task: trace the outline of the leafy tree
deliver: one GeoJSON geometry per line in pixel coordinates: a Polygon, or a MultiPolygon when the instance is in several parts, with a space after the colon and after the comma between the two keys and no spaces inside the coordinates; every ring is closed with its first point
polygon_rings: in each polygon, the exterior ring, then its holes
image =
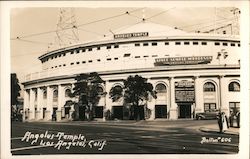
{"type": "Polygon", "coordinates": [[[17,106],[18,102],[18,97],[20,96],[20,92],[21,88],[20,89],[19,81],[17,77],[16,73],[12,73],[11,76],[11,117],[14,118],[17,116],[18,110],[17,106]]]}
{"type": "Polygon", "coordinates": [[[134,114],[132,118],[136,120],[140,119],[139,108],[139,103],[145,101],[149,100],[149,96],[152,96],[153,98],[157,98],[156,93],[157,92],[153,90],[153,86],[152,84],[147,82],[147,79],[142,77],[138,75],[134,75],[136,76],[130,76],[125,80],[123,81],[123,85],[122,89],[120,89],[117,87],[112,87],[109,93],[111,98],[113,102],[116,101],[122,97],[124,98],[124,102],[127,103],[131,104],[134,109],[133,109],[131,113],[134,114]]]}
{"type": "Polygon", "coordinates": [[[75,108],[78,107],[78,110],[80,106],[88,115],[87,119],[89,120],[93,120],[93,115],[95,108],[96,105],[98,104],[101,97],[101,95],[105,94],[105,92],[100,92],[100,85],[104,82],[98,74],[99,73],[94,72],[93,73],[85,74],[81,74],[76,76],[75,81],[76,79],[76,83],[74,85],[73,92],[71,95],[71,97],[77,97],[78,99],[78,101],[67,101],[68,103],[72,102],[73,105],[74,103],[75,108]]]}

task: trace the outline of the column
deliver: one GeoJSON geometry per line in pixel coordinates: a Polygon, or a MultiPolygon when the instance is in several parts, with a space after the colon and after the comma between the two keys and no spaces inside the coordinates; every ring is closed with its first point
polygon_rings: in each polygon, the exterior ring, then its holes
{"type": "Polygon", "coordinates": [[[199,76],[196,76],[192,79],[194,79],[195,87],[195,96],[194,111],[194,117],[197,115],[195,114],[202,111],[202,106],[204,105],[202,101],[203,99],[203,88],[202,90],[203,86],[200,84],[200,80],[199,76]]]}
{"type": "Polygon", "coordinates": [[[35,97],[35,93],[33,89],[30,89],[30,97],[29,112],[29,120],[35,119],[35,107],[34,103],[35,97]]]}
{"type": "Polygon", "coordinates": [[[111,115],[112,109],[111,111],[112,107],[112,101],[110,97],[109,99],[109,91],[111,90],[112,86],[112,84],[110,82],[106,81],[105,84],[105,90],[107,93],[105,96],[105,106],[103,112],[104,110],[104,119],[106,114],[108,118],[112,116],[111,115]]]}
{"type": "Polygon", "coordinates": [[[58,108],[56,112],[56,115],[57,121],[60,121],[62,117],[62,109],[64,105],[65,101],[65,97],[64,88],[62,85],[58,85],[58,108]]]}
{"type": "Polygon", "coordinates": [[[170,82],[170,111],[169,115],[170,113],[169,119],[178,119],[178,117],[177,104],[175,102],[175,84],[174,77],[170,77],[169,81],[170,80],[169,84],[170,82]]]}
{"type": "Polygon", "coordinates": [[[38,120],[42,119],[42,115],[43,111],[42,112],[43,100],[43,92],[42,88],[37,88],[37,107],[36,116],[36,120],[38,120]]]}
{"type": "Polygon", "coordinates": [[[47,105],[45,113],[45,119],[43,120],[48,120],[52,119],[52,113],[53,109],[52,104],[52,100],[53,94],[52,89],[49,85],[47,88],[47,105]]]}
{"type": "Polygon", "coordinates": [[[30,100],[29,102],[29,95],[28,91],[30,91],[26,89],[25,91],[24,89],[24,100],[23,115],[23,121],[24,121],[28,120],[28,116],[29,112],[28,112],[30,100]]]}
{"type": "Polygon", "coordinates": [[[221,112],[225,112],[226,115],[229,116],[229,102],[228,104],[224,97],[226,96],[224,94],[227,90],[228,92],[228,85],[227,87],[225,79],[223,75],[219,76],[219,91],[218,89],[219,97],[219,109],[221,109],[221,112]]]}

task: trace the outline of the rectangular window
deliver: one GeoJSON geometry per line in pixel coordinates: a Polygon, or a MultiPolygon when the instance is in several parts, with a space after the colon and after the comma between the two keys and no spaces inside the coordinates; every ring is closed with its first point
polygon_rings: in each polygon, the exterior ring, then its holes
{"type": "Polygon", "coordinates": [[[51,59],[55,58],[53,57],[52,55],[51,59]]]}
{"type": "Polygon", "coordinates": [[[135,56],[135,58],[140,58],[140,56],[135,56]]]}
{"type": "Polygon", "coordinates": [[[169,45],[169,42],[165,42],[165,45],[169,45]]]}
{"type": "Polygon", "coordinates": [[[143,46],[148,46],[148,43],[143,43],[143,46]]]}
{"type": "Polygon", "coordinates": [[[63,53],[63,56],[66,56],[66,53],[63,53]]]}
{"type": "Polygon", "coordinates": [[[231,46],[235,46],[235,43],[231,43],[231,46]]]}
{"type": "Polygon", "coordinates": [[[58,56],[61,57],[61,54],[58,56]]]}
{"type": "Polygon", "coordinates": [[[111,46],[107,46],[107,49],[111,49],[111,46]]]}
{"type": "Polygon", "coordinates": [[[74,65],[74,63],[71,63],[71,65],[74,65]]]}
{"type": "Polygon", "coordinates": [[[119,45],[114,45],[114,48],[119,48],[119,45]]]}
{"type": "Polygon", "coordinates": [[[61,67],[61,65],[58,66],[61,67]]]}
{"type": "Polygon", "coordinates": [[[158,57],[158,55],[152,55],[152,57],[158,57]]]}
{"type": "Polygon", "coordinates": [[[142,56],[146,58],[146,57],[150,57],[148,55],[144,55],[146,56],[142,56]]]}
{"type": "Polygon", "coordinates": [[[175,45],[181,45],[181,42],[175,42],[175,45]]]}
{"type": "Polygon", "coordinates": [[[221,44],[218,42],[213,43],[217,46],[219,46],[221,44]]]}
{"type": "Polygon", "coordinates": [[[77,50],[76,53],[80,53],[80,50],[77,50]]]}
{"type": "Polygon", "coordinates": [[[76,64],[80,64],[80,62],[76,62],[76,64]]]}
{"type": "Polygon", "coordinates": [[[200,43],[196,42],[193,42],[193,45],[198,45],[200,43]]]}
{"type": "Polygon", "coordinates": [[[99,62],[102,60],[98,59],[96,60],[99,62]]]}
{"type": "Polygon", "coordinates": [[[87,62],[91,63],[94,61],[90,60],[87,62]]]}
{"type": "Polygon", "coordinates": [[[233,110],[234,115],[235,114],[240,111],[240,102],[229,102],[229,108],[232,112],[233,110]]]}
{"type": "Polygon", "coordinates": [[[140,43],[135,43],[136,48],[137,47],[140,46],[140,43]]]}
{"type": "Polygon", "coordinates": [[[107,58],[107,61],[111,61],[111,58],[107,58]]]}
{"type": "Polygon", "coordinates": [[[54,67],[57,68],[57,66],[54,67]]]}
{"type": "Polygon", "coordinates": [[[50,68],[53,69],[53,67],[50,68]]]}
{"type": "Polygon", "coordinates": [[[86,62],[87,61],[82,61],[82,64],[85,64],[86,62]]]}
{"type": "Polygon", "coordinates": [[[92,48],[89,48],[88,51],[92,51],[92,48]]]}
{"type": "Polygon", "coordinates": [[[66,64],[63,64],[63,66],[66,66],[66,64]]]}
{"type": "Polygon", "coordinates": [[[128,57],[132,54],[124,54],[124,57],[128,57]]]}
{"type": "Polygon", "coordinates": [[[100,50],[100,46],[99,47],[98,45],[97,50],[100,50]]]}
{"type": "Polygon", "coordinates": [[[85,52],[87,50],[83,49],[82,48],[82,52],[85,52]]]}
{"type": "Polygon", "coordinates": [[[200,44],[204,45],[207,45],[207,42],[203,42],[200,44]]]}
{"type": "Polygon", "coordinates": [[[242,46],[240,44],[240,43],[238,43],[238,47],[242,46]]]}
{"type": "Polygon", "coordinates": [[[204,103],[204,112],[211,112],[216,111],[216,103],[204,103]]]}
{"type": "Polygon", "coordinates": [[[73,50],[72,52],[71,50],[71,54],[74,54],[73,50]]]}
{"type": "Polygon", "coordinates": [[[223,46],[228,46],[228,44],[227,43],[223,43],[223,46]]]}
{"type": "Polygon", "coordinates": [[[115,59],[114,57],[114,60],[118,60],[117,56],[115,59]]]}
{"type": "Polygon", "coordinates": [[[184,42],[184,45],[189,45],[191,43],[189,42],[184,42]]]}
{"type": "Polygon", "coordinates": [[[157,46],[157,42],[153,42],[152,45],[153,46],[157,46]]]}

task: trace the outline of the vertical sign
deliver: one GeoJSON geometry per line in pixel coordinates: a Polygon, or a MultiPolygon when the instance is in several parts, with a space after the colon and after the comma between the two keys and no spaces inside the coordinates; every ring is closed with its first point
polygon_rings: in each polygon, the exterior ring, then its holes
{"type": "Polygon", "coordinates": [[[175,99],[176,103],[194,103],[195,101],[195,94],[194,81],[191,81],[183,80],[181,81],[175,82],[175,99]]]}

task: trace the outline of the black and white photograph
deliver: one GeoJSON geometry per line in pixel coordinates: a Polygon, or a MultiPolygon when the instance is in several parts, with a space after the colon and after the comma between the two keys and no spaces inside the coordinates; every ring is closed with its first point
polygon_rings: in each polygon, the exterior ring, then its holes
{"type": "Polygon", "coordinates": [[[96,1],[84,3],[79,2],[55,5],[37,5],[19,6],[18,3],[8,7],[7,16],[9,34],[1,30],[1,35],[7,35],[9,47],[5,53],[6,61],[5,75],[9,76],[1,87],[6,87],[9,92],[5,95],[1,89],[1,121],[7,125],[1,125],[1,147],[7,146],[7,154],[2,158],[37,157],[48,158],[77,156],[81,158],[102,157],[109,158],[119,156],[137,158],[155,157],[160,158],[209,158],[221,156],[225,158],[248,158],[249,154],[249,83],[248,61],[249,45],[242,36],[242,29],[249,28],[249,20],[245,18],[246,26],[242,26],[242,20],[246,15],[249,8],[246,1],[233,2],[215,1],[206,5],[196,2],[201,5],[185,5],[186,2],[157,1],[149,3],[143,1],[111,2],[96,1]],[[3,144],[3,138],[9,141],[3,144]],[[10,128],[3,133],[3,128],[10,128]]]}

